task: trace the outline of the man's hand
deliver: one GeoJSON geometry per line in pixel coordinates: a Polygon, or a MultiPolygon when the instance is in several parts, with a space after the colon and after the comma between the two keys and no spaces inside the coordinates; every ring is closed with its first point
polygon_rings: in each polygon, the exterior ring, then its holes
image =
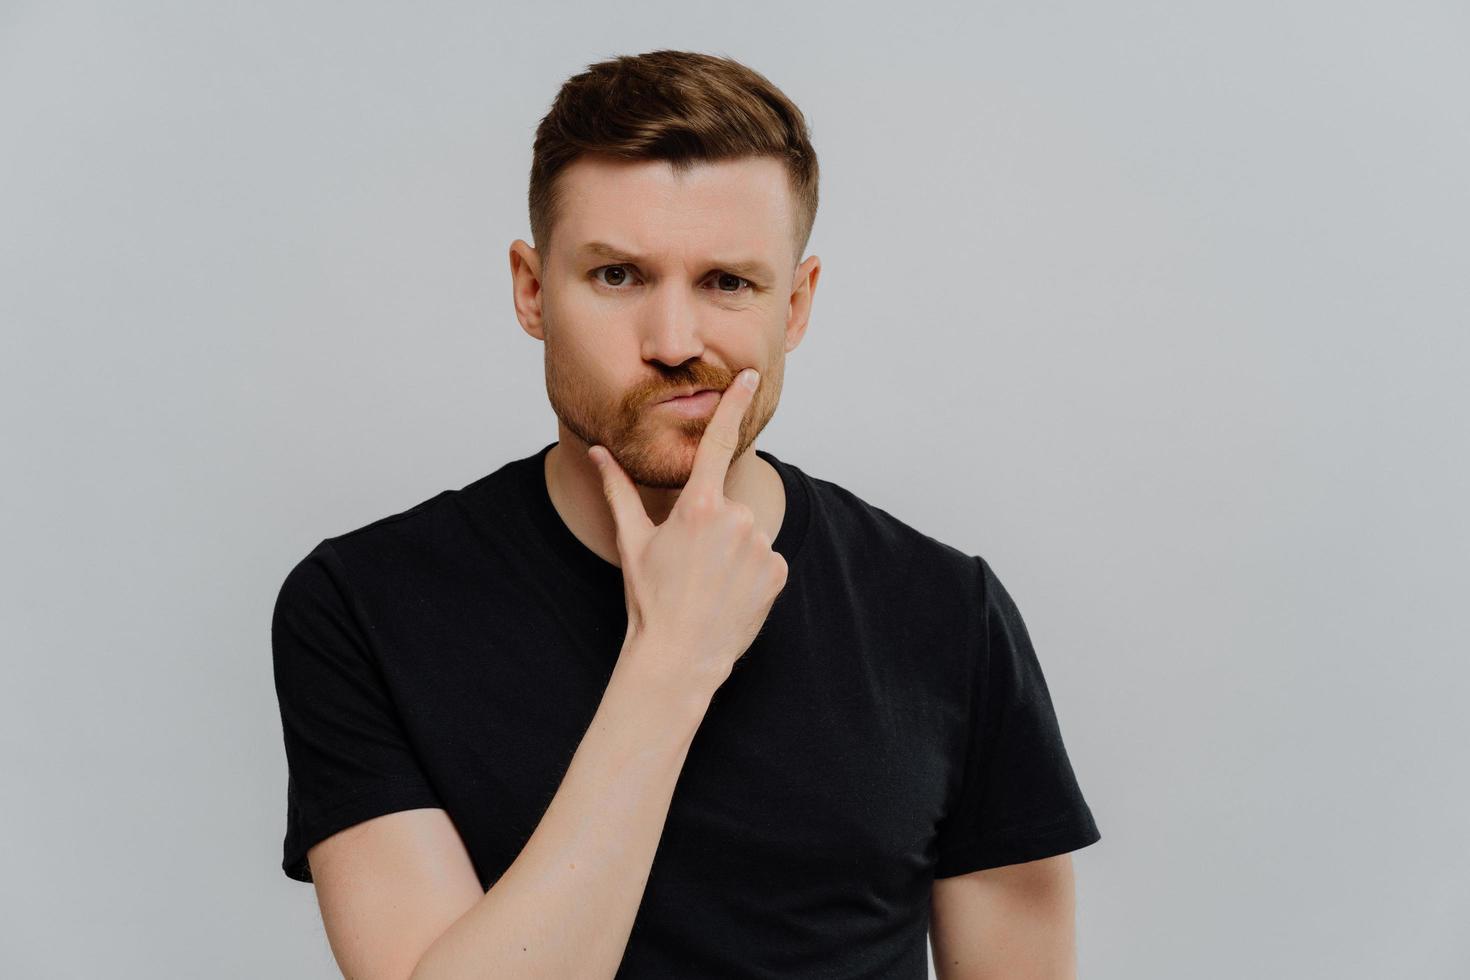
{"type": "Polygon", "coordinates": [[[604,446],[590,446],[588,455],[598,467],[615,524],[628,614],[628,637],[623,656],[658,657],[658,663],[642,664],[663,680],[711,693],[727,679],[735,661],[750,647],[787,579],[788,566],[757,525],[751,507],[725,497],[724,488],[742,419],[753,399],[760,375],[753,369],[745,369],[723,393],[696,450],[691,476],[665,522],[653,525],[632,482],[604,446]]]}

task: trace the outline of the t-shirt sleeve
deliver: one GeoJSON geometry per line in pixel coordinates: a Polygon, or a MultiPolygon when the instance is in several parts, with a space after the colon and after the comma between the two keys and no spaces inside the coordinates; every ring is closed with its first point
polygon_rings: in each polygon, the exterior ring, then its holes
{"type": "Polygon", "coordinates": [[[368,638],[370,627],[360,602],[353,594],[339,556],[325,540],[289,572],[278,594],[271,623],[274,674],[288,767],[286,823],[282,871],[295,881],[313,881],[305,853],[311,846],[345,828],[391,811],[442,806],[410,745],[368,638]]]}
{"type": "Polygon", "coordinates": [[[962,784],[955,802],[938,827],[938,849],[935,879],[1067,853],[1099,841],[1101,835],[1080,790],[1062,740],[1059,725],[1043,674],[1019,609],[984,558],[977,558],[981,591],[979,636],[962,784]]]}

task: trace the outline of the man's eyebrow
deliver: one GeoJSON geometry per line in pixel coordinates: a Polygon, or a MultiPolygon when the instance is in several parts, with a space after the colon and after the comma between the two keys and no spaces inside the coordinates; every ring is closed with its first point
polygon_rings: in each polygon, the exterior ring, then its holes
{"type": "MultiPolygon", "coordinates": [[[[576,254],[581,255],[593,256],[613,262],[624,262],[642,266],[648,262],[647,258],[598,240],[581,244],[576,250],[576,254]]],[[[717,260],[711,262],[711,267],[739,276],[763,282],[770,282],[774,280],[774,275],[768,265],[758,260],[735,260],[722,262],[717,260]]]]}

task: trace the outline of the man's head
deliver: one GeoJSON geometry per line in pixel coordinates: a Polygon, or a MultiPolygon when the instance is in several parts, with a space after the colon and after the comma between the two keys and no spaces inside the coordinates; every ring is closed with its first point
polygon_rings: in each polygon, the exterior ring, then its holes
{"type": "Polygon", "coordinates": [[[544,341],[547,390],[565,440],[605,445],[636,484],[675,489],[687,482],[696,447],[713,409],[692,416],[657,402],[687,389],[725,389],[745,366],[761,371],[761,383],[734,454],[739,459],[773,415],[780,393],[786,355],[804,335],[821,263],[814,255],[800,264],[817,208],[817,164],[801,111],[761,75],[730,59],[687,52],[659,51],[602,62],[566,82],[536,133],[529,206],[535,248],[518,239],[510,250],[517,316],[528,333],[544,341]]]}

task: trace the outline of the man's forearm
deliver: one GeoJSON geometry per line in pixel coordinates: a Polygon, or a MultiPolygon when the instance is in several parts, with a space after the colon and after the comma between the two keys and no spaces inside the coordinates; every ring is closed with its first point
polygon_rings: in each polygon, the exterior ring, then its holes
{"type": "Polygon", "coordinates": [[[630,664],[640,662],[625,648],[596,712],[551,803],[518,857],[490,890],[423,953],[411,980],[455,980],[484,977],[612,977],[621,963],[666,819],[675,785],[713,692],[669,687],[630,664]]]}

